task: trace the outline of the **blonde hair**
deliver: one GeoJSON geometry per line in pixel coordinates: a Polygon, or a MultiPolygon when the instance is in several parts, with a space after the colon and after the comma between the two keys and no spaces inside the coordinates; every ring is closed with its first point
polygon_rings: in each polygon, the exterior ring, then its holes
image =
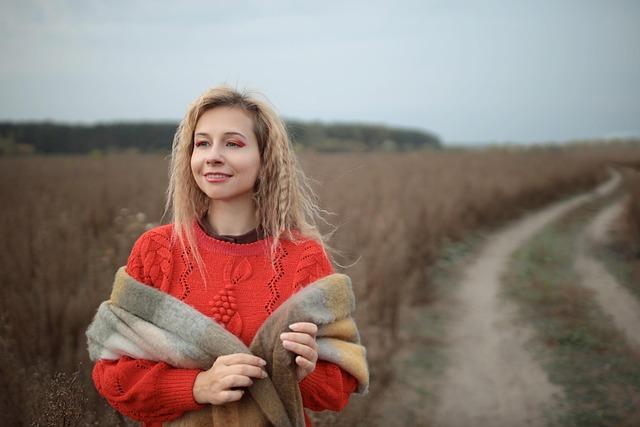
{"type": "Polygon", "coordinates": [[[195,128],[199,119],[205,111],[218,107],[240,108],[251,114],[254,124],[254,130],[259,146],[261,163],[253,195],[256,206],[257,219],[264,236],[273,238],[270,252],[272,261],[281,238],[297,242],[298,236],[317,241],[325,249],[324,238],[318,230],[317,220],[325,221],[317,204],[317,197],[308,184],[307,179],[299,165],[283,122],[269,105],[246,91],[240,92],[226,85],[221,85],[207,90],[191,104],[177,129],[173,140],[165,214],[171,210],[174,234],[179,240],[185,250],[190,249],[204,278],[205,269],[197,247],[193,223],[207,211],[210,201],[206,194],[198,187],[193,177],[190,162],[193,149],[195,128]]]}

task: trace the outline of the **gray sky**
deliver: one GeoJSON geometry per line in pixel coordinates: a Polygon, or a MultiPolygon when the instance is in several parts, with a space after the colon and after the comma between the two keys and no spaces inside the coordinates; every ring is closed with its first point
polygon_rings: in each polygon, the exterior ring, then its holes
{"type": "Polygon", "coordinates": [[[430,130],[449,142],[547,142],[589,137],[640,135],[640,0],[524,0],[326,1],[188,1],[2,0],[0,4],[0,50],[3,60],[0,69],[0,120],[52,120],[77,123],[120,120],[180,120],[190,102],[208,87],[223,83],[264,93],[282,116],[307,120],[372,122],[430,130]]]}

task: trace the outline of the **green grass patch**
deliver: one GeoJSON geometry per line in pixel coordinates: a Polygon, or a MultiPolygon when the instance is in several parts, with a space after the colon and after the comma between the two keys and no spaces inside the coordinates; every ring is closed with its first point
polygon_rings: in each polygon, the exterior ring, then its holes
{"type": "Polygon", "coordinates": [[[638,273],[634,271],[640,263],[638,256],[627,251],[619,247],[620,245],[614,241],[604,244],[598,245],[593,248],[595,256],[602,262],[609,273],[616,279],[618,283],[625,287],[640,300],[640,281],[636,278],[638,273]]]}
{"type": "Polygon", "coordinates": [[[595,211],[605,204],[608,200],[589,203],[544,229],[513,255],[505,277],[504,294],[519,303],[521,319],[533,325],[538,333],[533,346],[551,381],[563,387],[566,395],[566,405],[562,413],[556,415],[550,423],[565,426],[640,426],[640,355],[628,347],[622,334],[617,331],[612,323],[602,312],[590,291],[582,287],[574,266],[577,238],[595,211]]]}

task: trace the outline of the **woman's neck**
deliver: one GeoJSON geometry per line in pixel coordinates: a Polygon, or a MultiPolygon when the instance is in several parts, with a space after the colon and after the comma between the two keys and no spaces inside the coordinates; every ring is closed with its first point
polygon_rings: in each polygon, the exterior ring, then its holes
{"type": "Polygon", "coordinates": [[[231,203],[219,200],[212,202],[209,207],[207,215],[207,221],[213,231],[219,235],[242,235],[254,229],[258,226],[258,222],[256,218],[256,209],[253,200],[250,199],[245,201],[235,201],[231,203]]]}

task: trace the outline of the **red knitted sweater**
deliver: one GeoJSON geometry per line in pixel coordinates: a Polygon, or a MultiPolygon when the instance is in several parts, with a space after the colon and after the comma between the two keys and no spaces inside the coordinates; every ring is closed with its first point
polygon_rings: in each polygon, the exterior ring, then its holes
{"type": "MultiPolygon", "coordinates": [[[[206,268],[207,289],[192,256],[182,250],[179,243],[171,243],[172,225],[160,226],[146,232],[135,242],[126,267],[128,274],[139,281],[155,287],[176,297],[219,322],[248,346],[259,328],[269,315],[292,294],[306,285],[334,272],[320,245],[308,239],[296,244],[283,240],[276,253],[274,268],[269,257],[269,239],[243,244],[230,243],[210,237],[195,223],[197,244],[206,268]]],[[[165,363],[123,357],[116,361],[99,360],[94,366],[92,376],[98,392],[117,410],[128,417],[142,421],[144,427],[160,426],[162,421],[170,421],[191,410],[202,408],[193,398],[193,383],[200,370],[175,368],[165,363]]],[[[339,412],[347,403],[350,395],[357,387],[356,379],[336,365],[318,360],[315,370],[299,383],[304,407],[317,411],[327,409],[339,412]]],[[[305,413],[306,426],[312,425],[305,413]]]]}

